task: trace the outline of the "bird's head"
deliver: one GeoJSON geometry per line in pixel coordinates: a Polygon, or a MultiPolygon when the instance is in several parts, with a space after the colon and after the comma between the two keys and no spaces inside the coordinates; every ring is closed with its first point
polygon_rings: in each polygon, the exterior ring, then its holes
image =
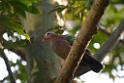
{"type": "Polygon", "coordinates": [[[57,34],[53,32],[49,32],[45,33],[45,34],[42,40],[42,41],[47,42],[54,40],[57,36],[57,34]]]}

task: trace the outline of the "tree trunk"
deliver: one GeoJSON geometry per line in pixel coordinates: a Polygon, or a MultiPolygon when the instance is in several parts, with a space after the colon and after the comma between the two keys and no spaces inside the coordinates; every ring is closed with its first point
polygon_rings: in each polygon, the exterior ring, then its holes
{"type": "Polygon", "coordinates": [[[32,43],[29,43],[25,49],[26,59],[28,63],[27,67],[28,69],[28,77],[29,75],[28,83],[52,83],[54,80],[58,75],[60,69],[62,65],[62,60],[57,56],[56,55],[49,46],[50,45],[41,42],[41,37],[47,30],[53,26],[54,15],[52,15],[48,13],[52,8],[52,6],[50,2],[52,0],[42,0],[40,5],[39,7],[42,13],[42,15],[36,16],[28,13],[27,15],[27,19],[24,21],[24,25],[26,30],[33,38],[31,42],[32,43]]]}

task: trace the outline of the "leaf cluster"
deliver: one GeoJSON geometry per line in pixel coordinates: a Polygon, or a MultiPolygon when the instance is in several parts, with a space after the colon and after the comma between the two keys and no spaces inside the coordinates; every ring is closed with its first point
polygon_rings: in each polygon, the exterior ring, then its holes
{"type": "MultiPolygon", "coordinates": [[[[27,13],[37,14],[41,14],[39,8],[38,10],[39,1],[41,0],[0,0],[0,44],[6,49],[13,50],[13,51],[20,47],[23,47],[27,45],[27,41],[29,44],[30,40],[30,37],[26,32],[24,28],[23,23],[22,21],[27,18],[26,17],[27,13]],[[5,39],[4,37],[5,33],[7,35],[5,39]],[[23,35],[24,39],[21,38],[23,35]],[[16,35],[13,34],[17,33],[16,34],[16,35]],[[7,37],[7,41],[6,39],[7,37]]],[[[17,66],[17,64],[19,68],[17,73],[17,71],[14,71],[14,75],[17,76],[15,77],[22,81],[22,83],[25,83],[27,80],[27,73],[25,67],[26,66],[22,64],[22,60],[21,59],[19,60],[15,63],[14,63],[10,61],[11,66],[17,66]]],[[[8,80],[9,75],[7,78],[2,81],[7,80],[8,80]]],[[[0,49],[2,49],[1,47],[0,49]]]]}

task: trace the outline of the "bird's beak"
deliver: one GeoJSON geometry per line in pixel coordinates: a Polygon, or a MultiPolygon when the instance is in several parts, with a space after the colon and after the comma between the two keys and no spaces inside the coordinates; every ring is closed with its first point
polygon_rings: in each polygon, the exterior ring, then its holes
{"type": "Polygon", "coordinates": [[[41,42],[48,42],[49,40],[49,38],[47,38],[43,37],[41,40],[41,42]]]}
{"type": "Polygon", "coordinates": [[[45,42],[45,38],[43,38],[45,37],[41,38],[41,42],[45,42]]]}

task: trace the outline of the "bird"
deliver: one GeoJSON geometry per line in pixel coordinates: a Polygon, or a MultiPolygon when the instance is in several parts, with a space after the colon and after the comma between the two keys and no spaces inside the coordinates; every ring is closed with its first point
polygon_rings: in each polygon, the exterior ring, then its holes
{"type": "MultiPolygon", "coordinates": [[[[42,39],[43,42],[45,42],[49,43],[54,52],[60,57],[65,60],[67,57],[70,50],[73,45],[73,40],[74,42],[75,38],[68,35],[65,35],[57,34],[53,32],[46,32],[42,39]]],[[[77,72],[77,76],[81,75],[82,74],[82,70],[80,69],[85,69],[85,66],[89,66],[91,70],[93,70],[95,72],[99,72],[103,67],[103,65],[101,63],[91,56],[91,52],[87,49],[86,48],[84,55],[83,59],[82,59],[80,64],[77,70],[78,70],[77,72]]]]}

